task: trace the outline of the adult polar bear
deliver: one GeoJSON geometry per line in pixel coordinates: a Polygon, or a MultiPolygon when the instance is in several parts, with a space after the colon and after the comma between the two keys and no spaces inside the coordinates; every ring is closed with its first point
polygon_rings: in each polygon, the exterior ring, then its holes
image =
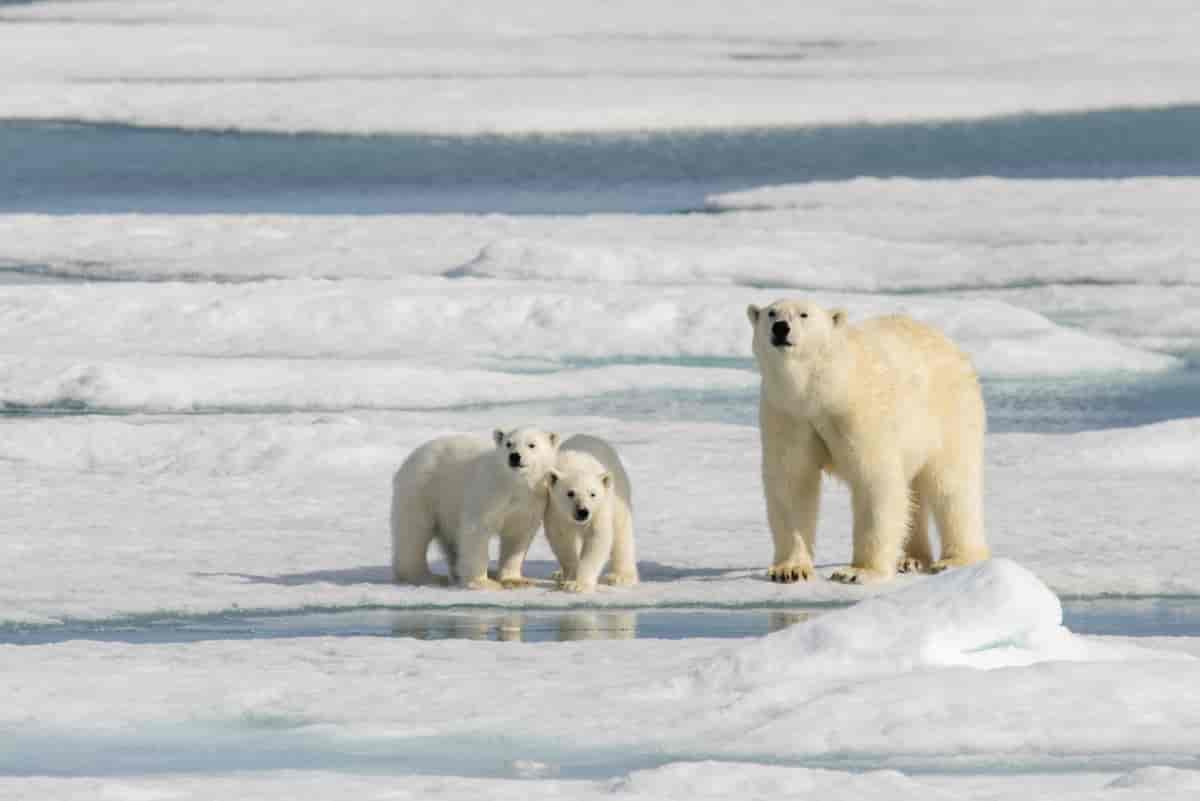
{"type": "Polygon", "coordinates": [[[394,475],[391,514],[392,564],[396,581],[419,584],[441,582],[430,570],[427,555],[429,544],[436,539],[445,553],[451,581],[472,589],[523,586],[530,583],[521,576],[525,555],[543,519],[548,499],[548,474],[557,460],[558,435],[530,428],[519,428],[508,432],[495,430],[492,443],[481,437],[454,435],[431,440],[413,451],[394,475]],[[499,586],[487,576],[489,540],[494,533],[500,536],[499,586]]]}
{"type": "Polygon", "coordinates": [[[983,530],[982,489],[982,456],[986,417],[978,380],[968,357],[936,329],[902,316],[880,317],[851,327],[843,310],[827,310],[812,302],[781,300],[762,308],[751,304],[746,312],[754,329],[753,350],[761,373],[760,422],[764,490],[775,552],[769,575],[773,581],[790,582],[813,577],[813,556],[822,469],[849,484],[853,511],[853,552],[850,566],[833,573],[833,580],[855,583],[891,578],[895,572],[926,569],[936,571],[989,558],[983,530]],[[935,518],[941,541],[941,559],[933,561],[928,532],[929,513],[935,518]]]}

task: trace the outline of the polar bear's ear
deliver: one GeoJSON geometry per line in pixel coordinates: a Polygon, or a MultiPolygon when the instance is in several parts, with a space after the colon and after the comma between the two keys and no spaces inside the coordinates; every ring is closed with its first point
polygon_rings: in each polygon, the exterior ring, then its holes
{"type": "Polygon", "coordinates": [[[506,435],[504,431],[500,429],[495,429],[493,433],[494,442],[498,447],[502,444],[506,437],[506,435]]]}
{"type": "Polygon", "coordinates": [[[549,441],[552,447],[557,448],[560,442],[560,438],[558,434],[551,432],[548,436],[549,441]]]}
{"type": "Polygon", "coordinates": [[[555,486],[559,481],[561,476],[559,472],[554,469],[550,469],[547,473],[547,479],[551,487],[555,486]]]}
{"type": "Polygon", "coordinates": [[[831,320],[835,328],[843,326],[847,323],[848,314],[845,309],[838,308],[830,311],[831,320]]]}
{"type": "Polygon", "coordinates": [[[747,308],[747,316],[750,323],[753,327],[757,324],[761,311],[760,307],[751,303],[747,308]]]}
{"type": "Polygon", "coordinates": [[[611,472],[605,472],[600,476],[600,480],[603,486],[607,489],[611,489],[613,481],[613,477],[611,472]]]}

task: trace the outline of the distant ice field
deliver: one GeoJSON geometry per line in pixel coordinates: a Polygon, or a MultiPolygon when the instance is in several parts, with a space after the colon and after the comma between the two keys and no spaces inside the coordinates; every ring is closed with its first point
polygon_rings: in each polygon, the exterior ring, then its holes
{"type": "MultiPolygon", "coordinates": [[[[64,120],[194,129],[345,133],[497,134],[755,128],[977,119],[1008,115],[1185,106],[1200,102],[1194,77],[1200,64],[1192,35],[1199,21],[1191,0],[1145,0],[1132,15],[1125,6],[1063,0],[1050,3],[980,4],[968,10],[952,0],[885,6],[867,0],[797,5],[755,0],[734,15],[718,0],[692,2],[685,15],[670,1],[616,2],[445,3],[433,8],[414,0],[363,0],[350,10],[334,0],[252,4],[199,0],[103,0],[6,5],[0,15],[1,119],[64,120]]],[[[1085,150],[1095,140],[1079,130],[1070,140],[1085,150]]],[[[1063,143],[1039,140],[1034,145],[1063,149],[1063,143]]]]}

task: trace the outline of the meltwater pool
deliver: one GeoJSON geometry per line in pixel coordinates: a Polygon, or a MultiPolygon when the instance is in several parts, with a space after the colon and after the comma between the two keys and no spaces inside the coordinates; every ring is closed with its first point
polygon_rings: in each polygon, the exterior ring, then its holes
{"type": "MultiPolygon", "coordinates": [[[[0,628],[0,643],[22,645],[47,644],[78,640],[155,644],[226,640],[366,636],[437,640],[456,639],[513,642],[561,642],[582,640],[743,638],[763,636],[820,615],[836,606],[799,608],[750,607],[736,608],[690,608],[578,609],[439,608],[435,609],[371,608],[270,613],[230,613],[194,616],[148,616],[44,626],[7,626],[0,628]]],[[[1100,598],[1064,600],[1064,623],[1072,632],[1088,635],[1200,637],[1200,599],[1178,598],[1140,599],[1100,598]]]]}

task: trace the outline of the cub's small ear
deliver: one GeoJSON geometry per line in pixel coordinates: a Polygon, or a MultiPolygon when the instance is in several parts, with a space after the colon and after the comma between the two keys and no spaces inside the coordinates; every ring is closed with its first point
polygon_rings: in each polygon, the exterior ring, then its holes
{"type": "Polygon", "coordinates": [[[834,328],[847,324],[848,312],[844,309],[839,308],[831,310],[830,315],[834,328]]]}
{"type": "Polygon", "coordinates": [[[551,432],[548,436],[551,446],[557,448],[559,444],[560,440],[559,434],[551,432]]]}
{"type": "Polygon", "coordinates": [[[550,486],[555,486],[558,482],[560,478],[560,474],[556,470],[552,469],[547,472],[547,479],[550,486]]]}
{"type": "Polygon", "coordinates": [[[607,489],[611,489],[613,481],[613,477],[611,472],[604,472],[600,477],[601,482],[603,486],[607,489]]]}
{"type": "Polygon", "coordinates": [[[760,307],[754,304],[750,304],[747,308],[747,316],[750,323],[753,327],[757,324],[761,311],[760,307]]]}
{"type": "Polygon", "coordinates": [[[506,435],[504,431],[500,429],[495,429],[493,433],[494,442],[498,446],[502,444],[506,437],[506,435]]]}

